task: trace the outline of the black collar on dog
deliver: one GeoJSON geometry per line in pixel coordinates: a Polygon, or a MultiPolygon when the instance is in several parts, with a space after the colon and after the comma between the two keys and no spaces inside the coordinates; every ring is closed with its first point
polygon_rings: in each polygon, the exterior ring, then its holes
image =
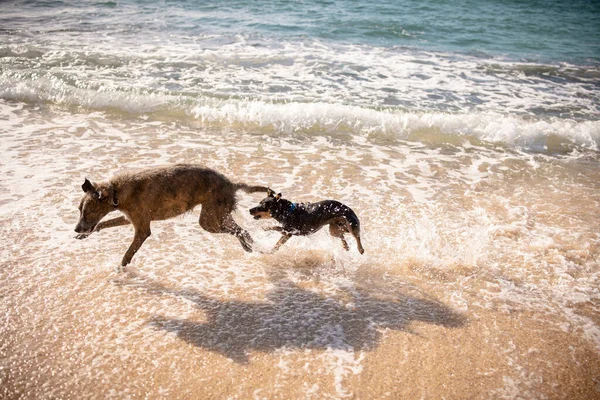
{"type": "Polygon", "coordinates": [[[113,186],[112,189],[112,204],[114,208],[118,207],[118,199],[116,191],[116,188],[115,190],[113,186]]]}

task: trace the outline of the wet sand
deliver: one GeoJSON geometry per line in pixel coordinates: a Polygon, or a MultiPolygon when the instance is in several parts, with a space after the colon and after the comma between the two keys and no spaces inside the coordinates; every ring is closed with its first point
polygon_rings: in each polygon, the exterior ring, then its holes
{"type": "MultiPolygon", "coordinates": [[[[265,277],[241,264],[234,267],[242,281],[248,272],[253,290],[265,292],[262,300],[251,299],[241,286],[231,293],[207,293],[169,279],[171,267],[166,266],[154,272],[140,265],[115,273],[105,262],[97,266],[66,266],[52,256],[48,263],[24,270],[17,264],[2,265],[3,282],[23,282],[7,293],[4,283],[3,308],[7,318],[2,341],[2,398],[466,398],[547,398],[592,399],[599,394],[600,361],[597,349],[561,318],[504,303],[472,305],[481,301],[467,286],[464,298],[470,304],[463,312],[448,306],[435,295],[435,282],[416,282],[370,269],[367,263],[351,274],[328,263],[326,255],[307,256],[287,253],[301,259],[295,267],[266,266],[265,277]],[[319,282],[333,274],[351,283],[333,289],[319,282]],[[39,267],[54,269],[52,282],[39,282],[39,267]]],[[[216,264],[214,268],[231,274],[231,266],[216,264]]],[[[85,262],[85,252],[66,255],[85,262]]]]}

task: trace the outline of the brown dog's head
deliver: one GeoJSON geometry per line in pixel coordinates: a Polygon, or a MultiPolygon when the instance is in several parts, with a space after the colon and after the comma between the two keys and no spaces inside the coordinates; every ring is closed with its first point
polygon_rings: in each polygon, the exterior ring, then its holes
{"type": "Polygon", "coordinates": [[[113,189],[104,185],[97,185],[86,179],[82,187],[85,193],[79,205],[80,217],[78,222],[75,228],[75,232],[80,233],[91,233],[102,218],[110,212],[116,209],[118,203],[113,189]]]}
{"type": "Polygon", "coordinates": [[[267,197],[262,200],[257,207],[255,207],[249,210],[250,214],[256,219],[269,218],[273,218],[273,212],[277,210],[279,205],[279,202],[281,198],[281,193],[276,195],[274,191],[269,188],[267,192],[267,197]]]}

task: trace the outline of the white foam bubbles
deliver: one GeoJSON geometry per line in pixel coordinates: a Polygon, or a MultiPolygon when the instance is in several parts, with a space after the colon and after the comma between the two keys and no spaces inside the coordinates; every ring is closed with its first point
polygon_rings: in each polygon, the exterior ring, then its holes
{"type": "Polygon", "coordinates": [[[38,53],[25,57],[18,52],[19,45],[9,46],[6,50],[7,67],[0,73],[0,98],[37,103],[48,102],[70,107],[79,107],[160,118],[197,119],[204,122],[269,128],[277,132],[329,131],[338,130],[419,140],[420,131],[432,131],[450,135],[464,135],[533,151],[559,148],[565,143],[596,150],[600,136],[597,117],[598,92],[594,83],[594,68],[568,66],[534,66],[451,55],[402,49],[330,44],[317,41],[277,42],[267,40],[259,45],[240,34],[216,46],[211,42],[183,40],[166,46],[154,43],[124,44],[116,48],[111,41],[97,40],[67,50],[53,43],[40,44],[38,53]]]}
{"type": "Polygon", "coordinates": [[[552,118],[545,120],[502,115],[495,113],[467,113],[463,114],[402,112],[379,110],[346,105],[321,103],[268,103],[257,101],[208,100],[194,107],[190,112],[203,123],[213,123],[263,128],[269,129],[279,133],[309,133],[319,134],[343,131],[371,136],[375,139],[408,139],[417,141],[430,140],[441,142],[448,141],[452,142],[452,137],[467,137],[529,151],[544,152],[561,150],[561,144],[566,145],[563,150],[570,150],[574,146],[595,151],[600,148],[600,121],[580,121],[552,118]],[[432,135],[437,133],[447,136],[436,138],[432,135]]]}

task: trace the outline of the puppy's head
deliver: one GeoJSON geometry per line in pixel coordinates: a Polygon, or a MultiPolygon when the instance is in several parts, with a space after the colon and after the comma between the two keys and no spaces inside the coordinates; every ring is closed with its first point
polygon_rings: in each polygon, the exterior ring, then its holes
{"type": "Polygon", "coordinates": [[[80,233],[91,233],[102,218],[118,206],[118,202],[114,194],[114,190],[104,185],[98,185],[91,182],[86,178],[82,188],[85,193],[81,200],[79,205],[80,217],[78,222],[75,228],[75,232],[80,233]]]}
{"type": "Polygon", "coordinates": [[[279,202],[281,198],[281,193],[277,194],[272,190],[268,189],[267,193],[267,197],[262,200],[257,207],[255,207],[249,210],[250,214],[256,219],[265,219],[273,217],[272,212],[276,210],[279,202]]]}

